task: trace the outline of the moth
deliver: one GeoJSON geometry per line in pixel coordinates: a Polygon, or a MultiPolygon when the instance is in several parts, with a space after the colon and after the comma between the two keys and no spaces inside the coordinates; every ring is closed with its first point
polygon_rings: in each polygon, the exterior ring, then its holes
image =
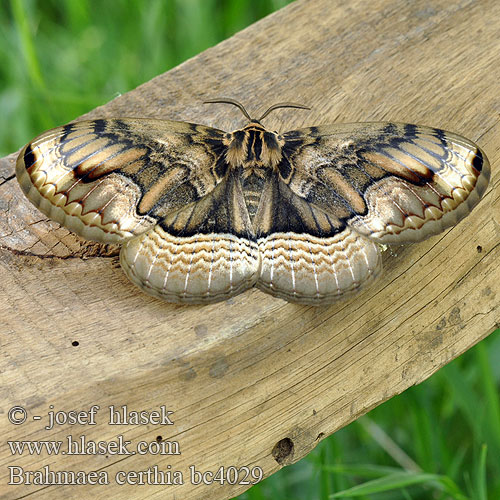
{"type": "Polygon", "coordinates": [[[84,238],[100,242],[121,243],[120,262],[129,279],[147,293],[173,303],[211,303],[230,298],[254,286],[267,293],[294,302],[321,306],[343,298],[372,282],[381,271],[381,244],[400,244],[421,241],[457,223],[472,210],[486,190],[490,175],[488,158],[478,146],[464,137],[438,129],[403,123],[356,123],[315,126],[281,133],[268,130],[260,122],[274,109],[289,107],[310,109],[290,102],[273,105],[258,119],[253,119],[239,102],[223,98],[209,101],[237,105],[248,121],[243,128],[230,132],[187,122],[147,119],[99,119],[68,124],[43,133],[21,149],[16,166],[17,180],[28,199],[43,213],[84,238]]]}

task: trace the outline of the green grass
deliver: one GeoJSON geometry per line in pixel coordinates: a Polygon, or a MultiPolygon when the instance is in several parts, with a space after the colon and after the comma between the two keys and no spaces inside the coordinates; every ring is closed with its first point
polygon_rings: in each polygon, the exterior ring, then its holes
{"type": "Polygon", "coordinates": [[[142,0],[0,0],[0,104],[3,125],[0,129],[0,157],[13,152],[43,130],[65,123],[131,89],[221,41],[262,17],[287,4],[289,0],[146,0],[147,8],[142,0]]]}
{"type": "MultiPolygon", "coordinates": [[[[16,150],[41,131],[66,122],[154,77],[284,5],[288,1],[244,0],[112,0],[0,0],[0,109],[3,117],[0,132],[1,156],[16,150]]],[[[332,498],[385,499],[458,499],[483,500],[500,498],[500,337],[493,335],[441,370],[429,380],[380,406],[367,415],[323,441],[310,455],[296,464],[285,468],[240,496],[239,500],[322,500],[332,498]]]]}
{"type": "Polygon", "coordinates": [[[428,499],[484,500],[500,498],[500,443],[498,434],[500,430],[499,404],[500,368],[500,338],[498,329],[494,334],[442,369],[427,381],[392,399],[323,441],[308,457],[270,477],[240,496],[239,500],[276,499],[299,500],[323,500],[337,498],[353,498],[365,500],[428,499]]]}

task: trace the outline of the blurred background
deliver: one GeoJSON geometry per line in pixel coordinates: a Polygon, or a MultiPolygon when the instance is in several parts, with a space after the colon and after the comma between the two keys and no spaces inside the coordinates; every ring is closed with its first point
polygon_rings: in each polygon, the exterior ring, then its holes
{"type": "MultiPolygon", "coordinates": [[[[14,152],[43,130],[65,123],[162,73],[289,3],[283,0],[0,0],[0,156],[14,152]]],[[[331,498],[388,499],[434,499],[483,500],[500,498],[500,339],[498,331],[423,383],[392,399],[320,443],[310,455],[296,464],[285,468],[243,494],[238,499],[326,500],[331,498]]]]}
{"type": "Polygon", "coordinates": [[[0,0],[0,106],[3,125],[0,129],[0,156],[11,153],[42,131],[64,123],[130,90],[214,45],[261,18],[288,4],[291,0],[146,0],[4,0],[0,0]]]}

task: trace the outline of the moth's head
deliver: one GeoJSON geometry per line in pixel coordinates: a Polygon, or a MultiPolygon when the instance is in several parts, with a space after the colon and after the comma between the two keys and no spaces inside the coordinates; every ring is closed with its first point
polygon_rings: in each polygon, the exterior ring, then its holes
{"type": "Polygon", "coordinates": [[[291,103],[279,103],[272,106],[268,109],[257,119],[251,117],[242,104],[235,100],[228,98],[219,98],[206,101],[204,103],[224,103],[231,104],[239,108],[242,113],[249,121],[243,128],[227,134],[224,143],[227,148],[226,153],[226,160],[231,167],[242,167],[250,172],[259,169],[275,168],[278,164],[282,156],[281,149],[284,140],[279,136],[277,132],[269,132],[260,122],[272,111],[279,108],[288,108],[311,109],[303,105],[291,103]]]}
{"type": "Polygon", "coordinates": [[[299,104],[287,102],[279,103],[273,105],[269,108],[257,119],[251,117],[242,104],[235,100],[230,98],[217,98],[204,101],[204,103],[224,103],[233,105],[239,108],[243,115],[248,119],[250,123],[246,127],[254,125],[259,126],[263,128],[260,122],[271,112],[276,109],[283,108],[291,108],[306,109],[310,110],[312,108],[299,104]]]}

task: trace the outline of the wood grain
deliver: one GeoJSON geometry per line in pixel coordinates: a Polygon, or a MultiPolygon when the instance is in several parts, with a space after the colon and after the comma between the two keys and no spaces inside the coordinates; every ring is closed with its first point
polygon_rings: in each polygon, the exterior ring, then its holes
{"type": "Polygon", "coordinates": [[[13,176],[15,153],[0,161],[0,210],[1,432],[5,440],[65,440],[68,434],[90,440],[115,440],[119,434],[134,444],[161,438],[179,443],[181,455],[12,455],[5,444],[1,446],[0,495],[7,500],[36,493],[36,499],[85,498],[93,494],[110,498],[229,498],[245,490],[248,486],[192,485],[187,471],[190,464],[205,472],[222,466],[262,466],[266,476],[306,455],[319,441],[391,397],[426,378],[499,327],[500,185],[500,3],[493,0],[376,1],[305,0],[296,2],[163,75],[89,113],[87,117],[149,117],[188,120],[232,131],[244,121],[238,110],[222,105],[202,105],[203,99],[226,96],[241,100],[252,113],[278,101],[297,101],[312,107],[313,111],[279,110],[264,121],[269,128],[277,131],[335,122],[386,120],[419,123],[452,130],[475,141],[488,153],[493,175],[487,194],[469,217],[454,228],[423,243],[384,252],[384,275],[374,286],[345,302],[322,308],[293,305],[253,290],[224,303],[207,306],[176,306],[149,297],[134,288],[119,268],[115,247],[86,243],[38,213],[24,198],[13,176]],[[104,470],[109,474],[109,486],[7,486],[9,464],[33,471],[48,465],[52,471],[104,470]],[[108,405],[151,411],[163,405],[173,413],[174,425],[108,425],[108,405]],[[144,471],[156,464],[160,470],[181,470],[184,474],[184,485],[119,486],[114,479],[116,471],[144,471]],[[94,404],[101,406],[94,425],[64,425],[45,431],[48,410],[87,410],[94,404]],[[16,404],[28,409],[28,420],[18,427],[9,423],[5,413],[16,404]],[[284,439],[291,448],[275,446],[284,439]],[[33,422],[33,414],[45,418],[33,422]]]}

